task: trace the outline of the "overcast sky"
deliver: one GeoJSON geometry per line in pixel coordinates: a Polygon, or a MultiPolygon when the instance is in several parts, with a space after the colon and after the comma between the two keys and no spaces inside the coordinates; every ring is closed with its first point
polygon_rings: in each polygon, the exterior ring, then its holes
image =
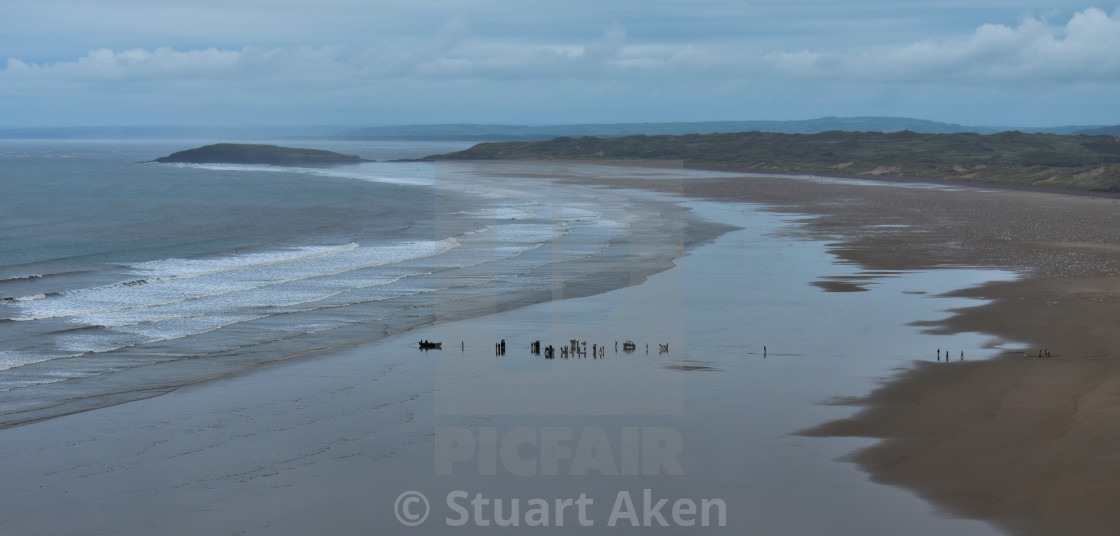
{"type": "Polygon", "coordinates": [[[1059,0],[637,0],[3,0],[0,4],[0,127],[107,125],[355,125],[462,123],[544,124],[777,119],[872,115],[912,117],[974,125],[1029,126],[1120,123],[1120,3],[1059,0]]]}

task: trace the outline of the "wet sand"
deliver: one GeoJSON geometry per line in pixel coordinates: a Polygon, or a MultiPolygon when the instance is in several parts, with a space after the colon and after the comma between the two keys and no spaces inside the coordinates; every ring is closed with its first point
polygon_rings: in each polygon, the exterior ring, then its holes
{"type": "MultiPolygon", "coordinates": [[[[921,326],[933,333],[982,332],[992,334],[1016,348],[993,360],[961,362],[955,351],[951,363],[935,362],[935,348],[928,348],[929,363],[918,363],[865,398],[837,402],[863,407],[856,416],[807,430],[805,435],[879,438],[884,440],[851,456],[876,482],[910,488],[951,515],[993,522],[1011,533],[1027,536],[1109,534],[1120,521],[1120,434],[1120,216],[1120,205],[1115,198],[964,186],[929,188],[908,184],[867,187],[827,178],[799,180],[744,177],[685,182],[681,194],[720,200],[757,202],[818,216],[803,229],[813,237],[833,240],[831,252],[870,270],[908,270],[958,266],[1003,267],[1021,273],[1021,279],[964,290],[953,294],[990,300],[989,304],[955,311],[953,317],[921,326]],[[1054,357],[1038,359],[1038,352],[1048,347],[1054,357]]],[[[858,291],[862,280],[821,282],[824,290],[858,291]]]]}

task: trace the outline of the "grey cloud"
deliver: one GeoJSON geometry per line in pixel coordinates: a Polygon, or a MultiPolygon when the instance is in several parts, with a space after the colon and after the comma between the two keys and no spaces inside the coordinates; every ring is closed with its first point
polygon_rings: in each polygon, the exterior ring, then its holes
{"type": "MultiPolygon", "coordinates": [[[[573,0],[597,15],[580,28],[542,28],[550,13],[519,12],[487,21],[475,11],[454,11],[449,1],[421,22],[414,8],[408,29],[383,32],[396,18],[331,41],[316,33],[273,42],[264,38],[282,34],[282,28],[254,34],[235,45],[219,45],[202,32],[202,47],[171,40],[159,46],[96,46],[49,61],[33,55],[0,56],[0,117],[31,122],[48,113],[76,117],[97,112],[115,122],[129,112],[148,122],[157,113],[172,117],[177,110],[206,111],[224,122],[291,112],[313,123],[363,110],[379,122],[392,113],[401,121],[489,121],[503,113],[506,121],[552,121],[616,119],[654,120],[710,118],[903,113],[936,104],[943,110],[960,110],[969,101],[975,114],[997,108],[1017,122],[1025,110],[1038,114],[1038,102],[1075,102],[1093,122],[1115,114],[1114,97],[1120,78],[1120,13],[1087,8],[1059,19],[1025,16],[1011,24],[970,24],[949,37],[932,30],[899,38],[897,29],[852,41],[834,37],[846,23],[811,14],[804,20],[781,20],[780,39],[754,33],[772,24],[762,17],[734,32],[734,13],[794,9],[774,0],[743,10],[710,0],[701,5],[723,18],[718,35],[650,33],[651,23],[610,8],[573,0]],[[1018,101],[1009,102],[1008,93],[1018,93],[1018,101]]],[[[661,24],[689,14],[680,6],[656,4],[661,24]]],[[[355,1],[346,5],[372,16],[382,4],[355,1]]],[[[682,26],[699,28],[704,16],[697,15],[682,26]]],[[[846,28],[850,32],[869,33],[867,23],[846,28]]],[[[315,24],[339,20],[339,16],[314,18],[315,24]]],[[[969,117],[940,117],[966,123],[969,117]]]]}
{"type": "Polygon", "coordinates": [[[626,31],[620,24],[616,23],[604,30],[602,37],[596,40],[584,47],[580,57],[586,60],[593,61],[602,61],[616,57],[626,44],[626,31]]]}
{"type": "Polygon", "coordinates": [[[1032,17],[1024,18],[1017,27],[991,24],[982,25],[966,38],[939,42],[925,41],[892,48],[883,47],[850,53],[804,51],[774,53],[767,56],[767,61],[776,72],[798,78],[835,78],[844,79],[867,78],[889,82],[909,82],[977,84],[1020,82],[1043,82],[1060,85],[1081,82],[1120,83],[1120,56],[1114,52],[1120,49],[1120,8],[1111,16],[1096,8],[1091,8],[1074,15],[1065,27],[1054,27],[1032,17]]]}
{"type": "Polygon", "coordinates": [[[667,78],[690,75],[727,80],[746,75],[792,79],[872,79],[883,82],[972,83],[983,84],[1046,79],[1057,84],[1085,81],[1117,83],[1120,77],[1120,9],[1111,15],[1093,7],[1075,14],[1064,27],[1056,27],[1034,18],[1025,18],[1015,27],[985,23],[965,38],[940,41],[926,41],[854,51],[810,50],[761,54],[729,43],[722,46],[689,45],[658,47],[630,46],[625,28],[617,23],[605,29],[600,37],[582,46],[521,46],[510,44],[472,50],[468,26],[459,18],[444,24],[434,36],[426,40],[406,39],[379,45],[350,55],[345,48],[321,47],[214,49],[179,51],[168,48],[94,51],[74,61],[37,64],[11,59],[0,77],[7,85],[25,82],[183,79],[224,80],[234,76],[270,81],[289,79],[291,84],[318,84],[308,74],[335,81],[406,78],[579,79],[608,77],[667,78]]]}

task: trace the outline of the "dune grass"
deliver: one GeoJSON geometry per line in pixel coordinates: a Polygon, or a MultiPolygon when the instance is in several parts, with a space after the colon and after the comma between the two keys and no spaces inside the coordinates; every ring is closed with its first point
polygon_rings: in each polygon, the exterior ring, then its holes
{"type": "Polygon", "coordinates": [[[683,161],[686,166],[727,169],[960,180],[1050,188],[1120,193],[1120,137],[1046,134],[1029,134],[1015,131],[986,135],[970,133],[931,134],[906,131],[893,133],[832,131],[815,134],[789,134],[756,132],[649,136],[638,135],[615,138],[561,137],[545,141],[481,143],[463,151],[427,157],[426,160],[600,160],[647,159],[683,161]]]}

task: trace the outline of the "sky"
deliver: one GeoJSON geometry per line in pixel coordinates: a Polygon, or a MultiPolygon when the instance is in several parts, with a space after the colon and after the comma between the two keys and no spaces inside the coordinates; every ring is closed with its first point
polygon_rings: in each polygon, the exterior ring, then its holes
{"type": "Polygon", "coordinates": [[[449,123],[542,124],[808,119],[829,116],[901,116],[977,126],[1120,125],[1120,3],[1097,0],[692,0],[686,1],[630,0],[3,0],[0,4],[0,128],[75,126],[171,125],[223,126],[444,124],[449,123]]]}

